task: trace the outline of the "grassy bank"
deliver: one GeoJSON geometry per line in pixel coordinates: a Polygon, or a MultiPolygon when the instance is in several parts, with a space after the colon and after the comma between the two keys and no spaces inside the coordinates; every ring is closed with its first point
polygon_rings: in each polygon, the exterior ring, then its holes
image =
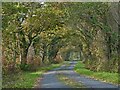
{"type": "Polygon", "coordinates": [[[3,76],[2,84],[3,82],[2,87],[3,88],[33,88],[35,85],[38,78],[41,78],[43,73],[47,71],[52,70],[54,68],[56,68],[60,66],[62,64],[53,64],[49,66],[40,67],[37,71],[33,72],[23,72],[23,71],[16,74],[9,75],[3,76]]]}
{"type": "Polygon", "coordinates": [[[114,73],[104,72],[96,72],[86,69],[84,64],[82,62],[78,62],[75,67],[74,70],[78,73],[82,75],[83,75],[93,78],[97,80],[99,80],[110,83],[115,84],[117,85],[118,83],[118,73],[114,73]]]}

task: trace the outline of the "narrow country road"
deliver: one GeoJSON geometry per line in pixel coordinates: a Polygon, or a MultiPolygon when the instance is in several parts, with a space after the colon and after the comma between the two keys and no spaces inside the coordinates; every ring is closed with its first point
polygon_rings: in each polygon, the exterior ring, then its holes
{"type": "Polygon", "coordinates": [[[71,87],[66,85],[61,81],[58,79],[57,78],[57,74],[59,73],[63,74],[68,77],[75,80],[77,83],[81,83],[85,85],[86,88],[118,88],[117,86],[110,84],[106,83],[96,80],[90,78],[80,75],[75,72],[74,71],[73,69],[75,65],[77,62],[78,61],[70,61],[69,64],[71,65],[67,65],[65,64],[60,67],[55,69],[48,72],[43,75],[43,79],[42,79],[40,84],[41,86],[41,88],[71,88],[71,87]]]}

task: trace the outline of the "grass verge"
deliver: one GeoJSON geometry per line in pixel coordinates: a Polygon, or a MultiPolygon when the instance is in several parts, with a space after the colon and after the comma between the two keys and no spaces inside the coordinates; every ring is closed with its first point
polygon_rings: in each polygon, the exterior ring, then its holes
{"type": "Polygon", "coordinates": [[[76,64],[76,65],[74,69],[76,72],[82,75],[89,76],[87,77],[93,78],[97,80],[101,80],[101,81],[110,83],[118,85],[118,73],[114,73],[104,72],[96,72],[86,69],[84,64],[80,61],[76,64]]]}
{"type": "Polygon", "coordinates": [[[16,74],[8,75],[3,77],[2,84],[2,88],[33,88],[35,85],[38,78],[41,78],[43,73],[47,71],[52,70],[54,68],[56,68],[60,66],[62,64],[52,64],[52,65],[41,67],[36,71],[34,72],[23,72],[23,71],[16,74]]]}

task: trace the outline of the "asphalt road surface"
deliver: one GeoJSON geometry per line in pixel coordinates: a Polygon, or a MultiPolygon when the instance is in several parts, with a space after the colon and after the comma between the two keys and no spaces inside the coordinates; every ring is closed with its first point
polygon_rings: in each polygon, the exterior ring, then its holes
{"type": "Polygon", "coordinates": [[[77,62],[78,61],[69,61],[69,65],[67,65],[65,64],[58,68],[56,68],[48,72],[44,73],[43,78],[40,83],[41,88],[71,88],[71,87],[66,85],[58,79],[57,78],[57,74],[60,73],[67,76],[68,77],[75,80],[77,83],[82,83],[84,84],[86,88],[116,88],[116,89],[119,87],[108,83],[107,83],[92,79],[78,74],[73,70],[75,65],[77,62]]]}

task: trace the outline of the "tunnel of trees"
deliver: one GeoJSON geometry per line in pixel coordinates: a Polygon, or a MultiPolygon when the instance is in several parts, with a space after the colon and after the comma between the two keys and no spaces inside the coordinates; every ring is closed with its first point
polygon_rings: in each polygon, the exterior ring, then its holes
{"type": "Polygon", "coordinates": [[[119,19],[119,3],[108,3],[102,2],[96,3],[90,2],[92,3],[60,3],[56,2],[52,3],[44,2],[46,3],[32,2],[16,2],[12,3],[2,3],[2,66],[3,74],[19,72],[21,70],[31,70],[29,71],[35,70],[39,67],[43,65],[48,65],[54,63],[59,63],[65,60],[69,60],[70,53],[74,51],[79,53],[81,59],[85,64],[88,69],[95,71],[118,72],[118,61],[120,54],[120,41],[119,34],[120,36],[119,19]]]}

